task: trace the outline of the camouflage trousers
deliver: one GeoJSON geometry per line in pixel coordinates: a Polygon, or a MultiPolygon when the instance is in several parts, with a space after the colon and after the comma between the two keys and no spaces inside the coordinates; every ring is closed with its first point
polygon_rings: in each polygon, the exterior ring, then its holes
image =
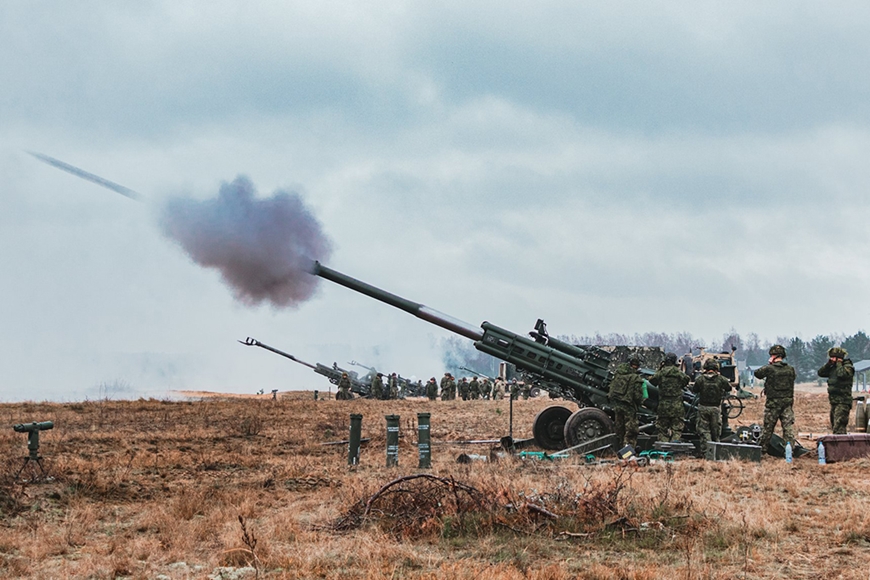
{"type": "Polygon", "coordinates": [[[709,458],[710,448],[707,442],[720,440],[721,420],[721,410],[719,406],[698,406],[697,430],[699,437],[701,451],[704,456],[709,458]]]}
{"type": "Polygon", "coordinates": [[[829,397],[830,407],[830,422],[833,434],[846,434],[852,406],[852,402],[851,397],[848,399],[829,397]]]}
{"type": "Polygon", "coordinates": [[[349,390],[345,388],[340,388],[336,395],[336,400],[349,400],[353,399],[353,397],[349,390]]]}
{"type": "Polygon", "coordinates": [[[639,431],[639,424],[637,416],[637,409],[633,406],[625,403],[617,402],[612,403],[615,414],[614,421],[614,428],[621,445],[630,445],[636,448],[639,431]]]}
{"type": "Polygon", "coordinates": [[[659,401],[657,409],[656,427],[658,436],[658,441],[666,442],[673,441],[679,441],[684,427],[684,410],[681,398],[664,398],[659,401]]]}
{"type": "Polygon", "coordinates": [[[768,398],[765,405],[763,427],[759,443],[762,448],[762,452],[766,454],[771,437],[774,432],[777,422],[780,422],[783,430],[783,439],[787,442],[795,443],[795,434],[794,429],[795,417],[793,409],[793,399],[768,398]]]}

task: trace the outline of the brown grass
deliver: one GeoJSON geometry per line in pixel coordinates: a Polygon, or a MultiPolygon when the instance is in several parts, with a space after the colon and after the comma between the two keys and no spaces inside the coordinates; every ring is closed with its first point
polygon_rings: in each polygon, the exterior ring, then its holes
{"type": "MultiPolygon", "coordinates": [[[[870,539],[870,459],[820,466],[809,456],[790,464],[767,457],[762,463],[683,461],[640,468],[585,465],[579,460],[544,461],[506,459],[462,465],[454,461],[461,452],[487,454],[488,446],[460,446],[448,441],[499,437],[507,433],[508,402],[324,401],[299,393],[277,400],[212,397],[193,401],[99,401],[69,404],[8,404],[0,406],[0,416],[8,424],[52,419],[57,427],[42,434],[42,453],[52,481],[32,483],[29,469],[17,482],[13,477],[26,453],[26,438],[8,428],[0,432],[0,444],[7,459],[0,467],[0,577],[65,578],[206,578],[217,567],[255,565],[264,578],[468,578],[587,579],[866,578],[870,539]],[[357,467],[347,467],[347,447],[321,444],[347,437],[350,412],[363,412],[363,437],[370,438],[357,467]],[[432,412],[433,469],[417,470],[416,412],[432,412]],[[400,468],[385,468],[385,414],[401,415],[400,468]]],[[[796,406],[799,432],[824,433],[828,406],[824,394],[801,393],[796,406]]],[[[532,417],[550,400],[516,401],[514,436],[530,436],[532,417]]],[[[751,401],[738,425],[760,421],[763,401],[751,401]]]]}

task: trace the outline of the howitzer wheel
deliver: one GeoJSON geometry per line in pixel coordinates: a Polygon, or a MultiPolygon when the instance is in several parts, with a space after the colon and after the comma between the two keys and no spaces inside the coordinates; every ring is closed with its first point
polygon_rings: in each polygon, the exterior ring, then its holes
{"type": "Polygon", "coordinates": [[[562,450],[565,446],[564,431],[565,425],[572,413],[568,408],[557,406],[551,406],[540,411],[536,416],[533,423],[533,436],[536,443],[539,447],[549,450],[562,450]]]}
{"type": "Polygon", "coordinates": [[[741,415],[744,409],[744,405],[743,400],[738,397],[733,395],[729,395],[725,399],[724,403],[726,407],[726,416],[730,419],[736,419],[741,415]]]}
{"type": "Polygon", "coordinates": [[[609,416],[602,410],[595,408],[581,408],[570,416],[564,427],[564,441],[568,447],[572,447],[581,443],[607,435],[614,432],[614,426],[609,416]]]}

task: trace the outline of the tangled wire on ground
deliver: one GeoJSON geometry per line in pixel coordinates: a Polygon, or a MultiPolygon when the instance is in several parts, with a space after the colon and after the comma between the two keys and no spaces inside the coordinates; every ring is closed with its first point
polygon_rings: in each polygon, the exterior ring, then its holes
{"type": "Polygon", "coordinates": [[[567,488],[544,494],[517,492],[504,488],[483,491],[454,479],[425,474],[404,476],[389,482],[372,495],[360,499],[342,516],[330,525],[333,530],[346,531],[359,528],[368,523],[375,523],[388,533],[401,538],[416,538],[429,535],[451,536],[456,535],[481,535],[499,528],[522,534],[538,533],[544,528],[555,534],[565,531],[590,530],[618,522],[620,527],[627,525],[627,518],[622,514],[620,495],[631,476],[620,470],[611,480],[594,484],[589,483],[582,493],[567,488]]]}

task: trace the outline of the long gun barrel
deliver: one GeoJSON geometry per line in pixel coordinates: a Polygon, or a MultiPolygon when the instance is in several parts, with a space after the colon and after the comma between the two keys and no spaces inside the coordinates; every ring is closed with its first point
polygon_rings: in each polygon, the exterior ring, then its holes
{"type": "Polygon", "coordinates": [[[474,347],[481,351],[511,363],[537,377],[542,388],[552,393],[587,405],[604,406],[608,404],[606,386],[610,379],[608,368],[610,353],[595,347],[580,347],[554,339],[545,344],[525,337],[485,322],[478,328],[423,305],[398,296],[314,262],[311,269],[311,273],[405,311],[419,318],[474,341],[474,347]]]}
{"type": "Polygon", "coordinates": [[[246,346],[256,346],[272,352],[310,368],[319,374],[326,377],[333,385],[338,385],[341,378],[342,373],[347,373],[351,383],[351,391],[363,397],[369,396],[370,390],[370,386],[359,380],[356,373],[351,371],[347,371],[339,367],[334,363],[332,367],[318,363],[312,364],[304,361],[290,354],[265,344],[251,337],[247,337],[244,341],[237,341],[246,346]]]}
{"type": "Polygon", "coordinates": [[[464,370],[473,374],[479,377],[488,379],[492,381],[496,380],[494,378],[487,375],[466,367],[462,366],[459,367],[460,370],[464,370]]]}
{"type": "Polygon", "coordinates": [[[478,328],[428,307],[422,304],[413,302],[331,269],[315,261],[311,273],[405,311],[417,317],[455,333],[475,341],[480,340],[483,336],[483,332],[478,328]]]}

